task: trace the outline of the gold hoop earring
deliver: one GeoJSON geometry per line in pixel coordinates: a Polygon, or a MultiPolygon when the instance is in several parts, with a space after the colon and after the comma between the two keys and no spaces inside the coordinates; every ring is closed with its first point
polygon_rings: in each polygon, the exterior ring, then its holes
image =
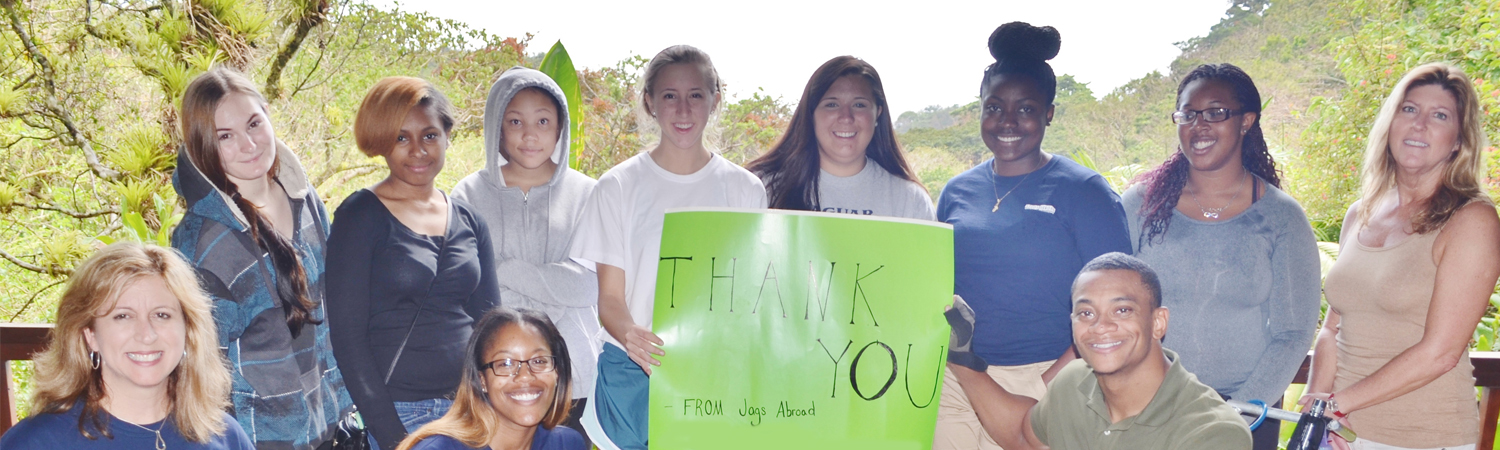
{"type": "Polygon", "coordinates": [[[102,364],[102,359],[97,352],[90,352],[89,356],[91,364],[92,370],[99,370],[102,364]]]}

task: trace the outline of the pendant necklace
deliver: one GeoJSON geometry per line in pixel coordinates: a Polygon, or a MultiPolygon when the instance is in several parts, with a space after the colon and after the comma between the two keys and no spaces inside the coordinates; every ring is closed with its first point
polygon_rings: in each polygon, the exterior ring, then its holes
{"type": "MultiPolygon", "coordinates": [[[[1225,206],[1216,208],[1204,208],[1196,195],[1195,191],[1189,193],[1192,198],[1199,209],[1204,218],[1209,219],[1218,219],[1222,212],[1234,204],[1242,190],[1238,189],[1236,191],[1229,201],[1225,206]]],[[[1248,171],[1242,172],[1241,180],[1243,180],[1248,171]]],[[[1238,186],[1239,181],[1235,182],[1238,186]]]]}
{"type": "Polygon", "coordinates": [[[1000,206],[1002,201],[1006,198],[1024,183],[1029,177],[1033,173],[1041,169],[1039,168],[1028,173],[1014,186],[1003,195],[1003,196],[998,193],[998,182],[996,181],[999,175],[992,165],[991,176],[992,185],[997,201],[992,209],[992,213],[997,212],[1000,206]]]}
{"type": "Polygon", "coordinates": [[[166,450],[166,445],[161,433],[162,429],[168,421],[165,417],[155,431],[151,429],[141,425],[126,421],[121,421],[138,427],[147,431],[153,432],[155,435],[155,450],[166,450]]]}

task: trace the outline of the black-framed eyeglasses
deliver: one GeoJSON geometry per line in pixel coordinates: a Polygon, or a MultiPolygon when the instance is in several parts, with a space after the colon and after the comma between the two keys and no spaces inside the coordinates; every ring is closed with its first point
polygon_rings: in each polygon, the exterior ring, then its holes
{"type": "Polygon", "coordinates": [[[522,366],[526,366],[532,374],[536,374],[552,372],[556,369],[556,356],[538,356],[533,358],[522,360],[510,359],[510,358],[495,360],[480,366],[480,370],[488,370],[494,375],[498,377],[509,377],[517,375],[522,366]]]}
{"type": "Polygon", "coordinates": [[[1183,110],[1177,111],[1172,114],[1172,118],[1173,122],[1179,125],[1187,125],[1193,123],[1200,115],[1205,122],[1214,123],[1225,121],[1232,116],[1241,112],[1226,108],[1210,108],[1202,110],[1183,110]]]}

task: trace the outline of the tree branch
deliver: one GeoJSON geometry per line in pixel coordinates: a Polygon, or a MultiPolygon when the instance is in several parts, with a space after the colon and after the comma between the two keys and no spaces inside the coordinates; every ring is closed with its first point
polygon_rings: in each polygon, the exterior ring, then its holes
{"type": "Polygon", "coordinates": [[[28,263],[0,249],[0,257],[23,269],[38,273],[50,275],[72,275],[72,268],[50,267],[51,268],[28,263]]]}
{"type": "Polygon", "coordinates": [[[36,299],[44,292],[65,282],[67,279],[61,279],[41,288],[34,292],[27,302],[20,307],[15,314],[12,315],[8,322],[13,322],[23,314],[26,309],[35,302],[36,299]]]}
{"type": "Polygon", "coordinates": [[[43,210],[56,212],[78,219],[83,219],[112,214],[119,214],[119,209],[112,207],[96,211],[78,212],[51,205],[35,205],[22,202],[13,202],[11,205],[30,209],[43,210]]]}
{"type": "Polygon", "coordinates": [[[264,83],[267,98],[272,101],[280,98],[282,90],[279,84],[282,72],[299,49],[301,44],[311,29],[323,23],[326,19],[326,12],[330,3],[326,0],[309,0],[296,22],[296,28],[275,58],[264,83]]]}
{"type": "Polygon", "coordinates": [[[0,0],[0,7],[7,13],[12,31],[19,37],[32,61],[41,68],[41,74],[46,93],[44,104],[64,125],[73,144],[81,149],[90,168],[99,178],[114,179],[119,177],[120,173],[101,164],[98,154],[94,151],[90,142],[74,122],[70,113],[61,107],[56,97],[55,71],[50,62],[37,47],[35,42],[22,25],[19,15],[15,8],[16,0],[0,0]]]}

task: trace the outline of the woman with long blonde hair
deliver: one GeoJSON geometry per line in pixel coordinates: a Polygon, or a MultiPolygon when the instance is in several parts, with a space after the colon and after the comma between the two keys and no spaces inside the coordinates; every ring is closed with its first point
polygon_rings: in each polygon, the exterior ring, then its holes
{"type": "Polygon", "coordinates": [[[1475,448],[1479,438],[1480,417],[1473,388],[1473,368],[1467,353],[1469,339],[1487,308],[1500,271],[1500,221],[1493,203],[1480,184],[1485,144],[1477,92],[1467,76],[1455,66],[1435,62],[1415,68],[1400,80],[1379,112],[1368,139],[1361,196],[1348,210],[1342,231],[1340,256],[1326,277],[1324,291],[1330,308],[1317,338],[1304,405],[1317,398],[1328,401],[1328,414],[1361,431],[1353,449],[1475,448]]]}
{"type": "Polygon", "coordinates": [[[31,415],[0,438],[0,447],[11,450],[70,448],[245,449],[254,447],[240,426],[226,412],[231,380],[224,357],[219,352],[210,301],[198,284],[193,270],[176,251],[152,245],[118,243],[100,250],[76,269],[59,303],[56,322],[47,349],[37,358],[31,415]]]}
{"type": "Polygon", "coordinates": [[[466,350],[462,379],[450,410],[441,418],[422,427],[405,439],[397,450],[457,450],[480,449],[503,450],[581,450],[589,447],[577,431],[561,425],[567,418],[571,401],[569,385],[573,368],[566,343],[559,331],[544,313],[531,310],[518,310],[502,307],[490,311],[477,323],[466,350]]]}

